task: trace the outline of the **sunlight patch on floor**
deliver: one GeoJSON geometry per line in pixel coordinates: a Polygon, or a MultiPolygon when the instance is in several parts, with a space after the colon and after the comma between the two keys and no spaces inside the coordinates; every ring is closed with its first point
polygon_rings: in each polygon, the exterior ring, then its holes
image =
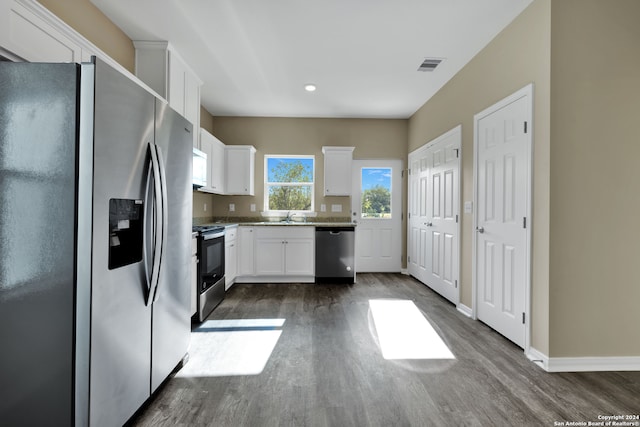
{"type": "Polygon", "coordinates": [[[285,319],[229,319],[225,320],[210,320],[205,322],[192,332],[189,353],[189,361],[176,375],[176,377],[210,377],[252,375],[258,375],[263,371],[281,335],[285,319]]]}
{"type": "Polygon", "coordinates": [[[369,300],[370,310],[373,319],[383,357],[388,360],[403,359],[456,359],[446,344],[413,302],[409,300],[369,300]]]}

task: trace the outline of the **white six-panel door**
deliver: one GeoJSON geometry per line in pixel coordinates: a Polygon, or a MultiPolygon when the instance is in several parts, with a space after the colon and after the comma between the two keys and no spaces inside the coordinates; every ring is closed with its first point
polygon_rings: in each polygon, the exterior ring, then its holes
{"type": "Polygon", "coordinates": [[[459,175],[461,139],[461,127],[459,126],[430,142],[409,155],[410,172],[409,185],[409,197],[408,266],[409,273],[455,304],[459,303],[459,188],[460,184],[459,175]]]}
{"type": "Polygon", "coordinates": [[[430,269],[430,249],[431,245],[427,225],[428,221],[427,212],[427,197],[429,190],[429,170],[428,166],[430,162],[429,156],[430,152],[425,148],[420,149],[409,156],[410,171],[409,180],[410,189],[409,200],[409,205],[408,262],[408,272],[415,277],[424,282],[430,269]]]}
{"type": "Polygon", "coordinates": [[[478,318],[520,346],[526,347],[526,322],[529,261],[528,237],[530,196],[530,125],[531,97],[530,86],[504,100],[475,117],[476,145],[476,227],[475,250],[476,314],[478,318]]]}
{"type": "Polygon", "coordinates": [[[459,303],[458,278],[458,259],[459,181],[459,157],[461,141],[460,126],[451,131],[429,147],[432,152],[431,159],[430,176],[431,190],[427,196],[428,202],[429,219],[427,225],[429,231],[431,243],[431,270],[426,282],[436,291],[455,304],[459,303]]]}

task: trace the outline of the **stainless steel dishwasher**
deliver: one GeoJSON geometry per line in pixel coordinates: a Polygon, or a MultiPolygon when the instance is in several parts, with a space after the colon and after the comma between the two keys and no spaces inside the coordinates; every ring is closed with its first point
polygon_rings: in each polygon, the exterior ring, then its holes
{"type": "Polygon", "coordinates": [[[355,245],[354,226],[316,226],[316,257],[315,278],[316,283],[320,282],[337,283],[355,283],[355,271],[354,258],[355,245]]]}

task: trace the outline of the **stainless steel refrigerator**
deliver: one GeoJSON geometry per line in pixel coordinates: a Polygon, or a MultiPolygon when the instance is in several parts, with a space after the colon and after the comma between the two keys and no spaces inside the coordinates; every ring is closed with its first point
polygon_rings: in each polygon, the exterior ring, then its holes
{"type": "Polygon", "coordinates": [[[126,422],[178,365],[188,350],[190,331],[192,125],[145,89],[103,62],[81,64],[0,63],[0,425],[118,426],[126,422]]]}

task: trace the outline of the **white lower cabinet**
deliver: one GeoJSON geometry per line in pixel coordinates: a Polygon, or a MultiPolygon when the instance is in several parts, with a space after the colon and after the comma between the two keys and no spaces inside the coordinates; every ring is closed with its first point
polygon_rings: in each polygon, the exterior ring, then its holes
{"type": "Polygon", "coordinates": [[[284,259],[285,243],[283,238],[258,237],[255,244],[256,252],[256,258],[255,262],[256,266],[256,275],[285,275],[285,264],[284,259]]]}
{"type": "Polygon", "coordinates": [[[238,255],[239,259],[239,271],[237,281],[262,283],[269,282],[315,282],[315,228],[311,226],[256,226],[249,229],[245,227],[239,227],[240,242],[238,255]],[[242,239],[243,229],[246,236],[242,239]]]}
{"type": "Polygon", "coordinates": [[[288,238],[285,243],[285,274],[289,275],[304,276],[311,275],[315,281],[315,234],[310,237],[296,238],[288,238]]]}
{"type": "Polygon", "coordinates": [[[193,237],[192,240],[192,270],[191,293],[191,316],[195,315],[197,311],[197,304],[198,282],[198,269],[197,246],[197,238],[193,237]]]}
{"type": "Polygon", "coordinates": [[[255,240],[255,253],[256,276],[275,276],[281,281],[314,281],[315,259],[315,228],[303,226],[266,226],[257,228],[255,240]]]}
{"type": "Polygon", "coordinates": [[[225,236],[225,290],[228,290],[235,282],[237,274],[238,259],[237,242],[237,235],[238,227],[231,227],[226,229],[225,236]]]}
{"type": "Polygon", "coordinates": [[[254,276],[255,272],[254,251],[254,227],[239,226],[237,239],[238,245],[238,249],[237,276],[236,281],[248,281],[243,278],[254,276]]]}

